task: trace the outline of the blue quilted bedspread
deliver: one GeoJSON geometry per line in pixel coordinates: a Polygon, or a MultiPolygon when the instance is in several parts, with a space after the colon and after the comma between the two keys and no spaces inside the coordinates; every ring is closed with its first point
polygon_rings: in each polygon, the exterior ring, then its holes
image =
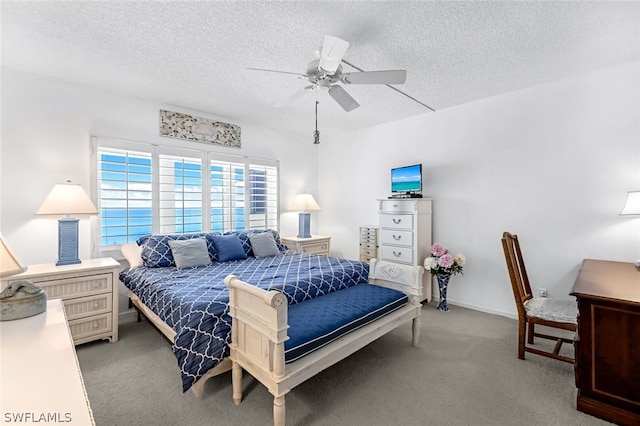
{"type": "Polygon", "coordinates": [[[228,274],[238,275],[242,280],[267,290],[277,289],[286,295],[289,304],[294,304],[367,281],[369,268],[367,263],[329,257],[289,252],[285,255],[262,258],[249,257],[245,260],[225,262],[179,270],[173,267],[125,269],[120,275],[120,280],[167,324],[175,330],[176,334],[173,350],[181,370],[184,392],[208,371],[229,355],[231,319],[228,313],[229,292],[223,281],[228,274]]]}

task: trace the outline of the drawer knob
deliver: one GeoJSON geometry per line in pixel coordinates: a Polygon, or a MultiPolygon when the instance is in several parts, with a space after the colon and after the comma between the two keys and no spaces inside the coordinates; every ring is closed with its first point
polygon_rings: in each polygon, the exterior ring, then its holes
{"type": "Polygon", "coordinates": [[[401,257],[402,253],[403,252],[397,252],[394,250],[393,252],[394,256],[399,257],[401,257]]]}
{"type": "Polygon", "coordinates": [[[392,218],[394,224],[400,224],[402,219],[401,218],[395,219],[397,218],[392,218]]]}
{"type": "Polygon", "coordinates": [[[93,306],[95,309],[99,308],[100,306],[101,305],[97,302],[95,302],[93,306]]]}
{"type": "Polygon", "coordinates": [[[394,240],[399,241],[401,239],[401,235],[396,236],[394,233],[393,238],[394,240]]]}

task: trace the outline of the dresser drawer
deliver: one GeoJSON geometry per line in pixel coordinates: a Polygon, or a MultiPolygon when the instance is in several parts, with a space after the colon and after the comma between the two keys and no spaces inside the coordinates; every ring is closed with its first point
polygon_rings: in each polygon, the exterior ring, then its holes
{"type": "Polygon", "coordinates": [[[373,249],[361,249],[360,252],[360,256],[363,257],[373,258],[376,257],[377,254],[375,248],[373,249]]]}
{"type": "Polygon", "coordinates": [[[112,313],[103,314],[69,321],[69,328],[71,332],[72,338],[76,341],[98,334],[111,332],[112,328],[112,313]]]}
{"type": "Polygon", "coordinates": [[[406,212],[411,213],[416,210],[416,200],[390,200],[388,201],[382,201],[381,206],[381,211],[384,213],[395,213],[406,212]]]}
{"type": "Polygon", "coordinates": [[[413,246],[413,231],[407,231],[391,229],[383,229],[381,233],[381,243],[385,245],[393,245],[406,246],[410,247],[413,246]]]}
{"type": "Polygon", "coordinates": [[[113,281],[113,274],[98,274],[96,275],[84,276],[55,280],[40,281],[32,280],[44,289],[48,299],[55,299],[57,298],[65,300],[73,298],[98,294],[112,292],[113,281]]]}
{"type": "Polygon", "coordinates": [[[377,229],[375,228],[360,228],[361,232],[361,238],[365,238],[369,237],[371,238],[375,238],[377,233],[377,229]]]}
{"type": "Polygon", "coordinates": [[[68,319],[71,320],[98,314],[112,312],[112,293],[104,293],[99,295],[65,300],[64,303],[65,311],[68,319]]]}
{"type": "Polygon", "coordinates": [[[383,214],[380,216],[381,226],[384,228],[402,229],[409,230],[413,230],[413,215],[404,214],[383,214]]]}
{"type": "Polygon", "coordinates": [[[413,248],[393,246],[382,245],[382,260],[386,261],[413,264],[413,248]]]}
{"type": "Polygon", "coordinates": [[[377,246],[377,244],[373,243],[361,243],[360,246],[361,249],[366,250],[375,250],[377,246]]]}

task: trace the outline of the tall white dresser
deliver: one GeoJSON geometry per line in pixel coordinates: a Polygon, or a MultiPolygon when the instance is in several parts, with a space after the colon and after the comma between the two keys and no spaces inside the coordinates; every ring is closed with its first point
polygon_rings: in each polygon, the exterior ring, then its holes
{"type": "MultiPolygon", "coordinates": [[[[432,198],[415,198],[411,199],[379,199],[379,226],[380,230],[379,239],[381,260],[412,265],[422,265],[425,258],[429,256],[432,243],[432,198]]],[[[431,301],[432,296],[431,274],[424,273],[423,278],[423,300],[431,301]]]]}

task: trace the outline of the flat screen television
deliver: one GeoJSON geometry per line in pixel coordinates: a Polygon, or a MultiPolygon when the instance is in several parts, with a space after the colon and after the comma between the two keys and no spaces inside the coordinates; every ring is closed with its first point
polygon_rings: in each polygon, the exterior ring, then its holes
{"type": "Polygon", "coordinates": [[[422,189],[422,164],[415,164],[415,165],[400,167],[391,169],[391,190],[393,194],[398,194],[403,193],[407,194],[414,193],[421,193],[422,189]]]}

